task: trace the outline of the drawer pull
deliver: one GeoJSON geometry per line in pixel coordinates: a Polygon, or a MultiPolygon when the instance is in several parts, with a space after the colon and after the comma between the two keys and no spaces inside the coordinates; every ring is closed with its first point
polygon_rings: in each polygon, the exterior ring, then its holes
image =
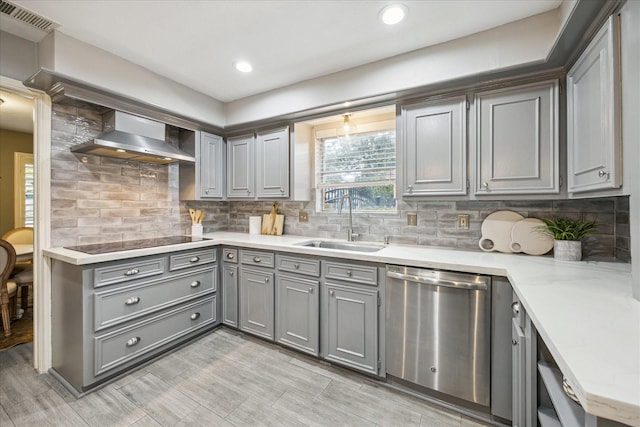
{"type": "Polygon", "coordinates": [[[265,283],[269,283],[269,278],[265,278],[265,283]]]}
{"type": "Polygon", "coordinates": [[[131,297],[127,299],[126,298],[125,305],[134,305],[139,303],[140,302],[140,298],[138,297],[131,297]]]}
{"type": "Polygon", "coordinates": [[[329,293],[332,297],[334,295],[334,291],[332,290],[331,289],[329,293]]]}
{"type": "Polygon", "coordinates": [[[192,320],[196,320],[200,317],[200,313],[198,312],[191,314],[190,319],[192,320]]]}
{"type": "Polygon", "coordinates": [[[140,272],[139,269],[135,268],[133,268],[128,270],[123,274],[126,276],[132,276],[138,274],[140,272]]]}
{"type": "Polygon", "coordinates": [[[199,282],[201,281],[193,281],[192,283],[191,281],[190,287],[193,288],[199,287],[201,283],[199,282]]]}
{"type": "Polygon", "coordinates": [[[347,276],[350,277],[352,276],[352,272],[351,270],[347,270],[346,273],[347,276]]]}
{"type": "Polygon", "coordinates": [[[295,263],[294,266],[295,269],[299,269],[299,264],[297,263],[295,263]]]}
{"type": "Polygon", "coordinates": [[[261,262],[261,258],[258,256],[254,256],[253,259],[254,262],[259,263],[261,262]]]}
{"type": "Polygon", "coordinates": [[[139,337],[132,337],[126,342],[126,346],[129,347],[131,347],[137,345],[141,340],[141,338],[139,337]]]}
{"type": "Polygon", "coordinates": [[[512,344],[513,346],[517,346],[518,345],[518,341],[514,339],[512,339],[512,344]]]}
{"type": "Polygon", "coordinates": [[[511,304],[511,306],[512,310],[515,315],[518,315],[520,310],[520,306],[518,301],[516,301],[511,304]]]}
{"type": "Polygon", "coordinates": [[[201,259],[197,256],[192,257],[189,261],[190,263],[194,263],[199,261],[201,259]]]}
{"type": "Polygon", "coordinates": [[[234,254],[232,253],[227,253],[226,257],[229,259],[234,259],[234,254]]]}
{"type": "Polygon", "coordinates": [[[313,294],[313,289],[311,286],[309,289],[309,293],[312,294],[313,294]]]}
{"type": "Polygon", "coordinates": [[[230,276],[234,276],[234,272],[232,271],[230,271],[229,274],[230,276]]]}

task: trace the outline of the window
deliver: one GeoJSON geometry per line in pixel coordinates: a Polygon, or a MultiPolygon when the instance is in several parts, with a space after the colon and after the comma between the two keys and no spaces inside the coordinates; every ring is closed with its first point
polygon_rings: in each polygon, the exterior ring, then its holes
{"type": "Polygon", "coordinates": [[[316,185],[320,211],[337,211],[342,196],[346,194],[351,195],[354,211],[370,211],[396,212],[395,185],[396,173],[395,124],[393,120],[387,120],[376,126],[366,126],[368,131],[356,133],[318,138],[324,132],[316,132],[316,185]],[[370,129],[383,126],[378,130],[370,129]]]}
{"type": "Polygon", "coordinates": [[[33,155],[29,153],[14,152],[14,166],[15,176],[14,176],[16,204],[15,205],[14,219],[15,227],[34,227],[34,174],[33,155]]]}

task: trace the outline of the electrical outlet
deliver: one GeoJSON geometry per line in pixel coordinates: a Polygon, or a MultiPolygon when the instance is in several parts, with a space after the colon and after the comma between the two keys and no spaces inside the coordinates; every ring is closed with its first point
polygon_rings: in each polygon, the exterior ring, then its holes
{"type": "Polygon", "coordinates": [[[304,223],[308,222],[308,213],[305,211],[300,211],[299,214],[299,222],[304,223]]]}
{"type": "Polygon", "coordinates": [[[459,229],[468,230],[469,228],[469,215],[467,214],[459,214],[457,218],[457,228],[459,229]]]}
{"type": "Polygon", "coordinates": [[[407,216],[407,225],[410,226],[417,226],[417,213],[408,213],[407,216]]]}

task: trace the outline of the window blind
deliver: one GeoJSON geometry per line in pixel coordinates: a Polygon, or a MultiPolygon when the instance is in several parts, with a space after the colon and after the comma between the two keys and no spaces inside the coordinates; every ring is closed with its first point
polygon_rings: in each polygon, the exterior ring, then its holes
{"type": "Polygon", "coordinates": [[[316,169],[318,171],[317,188],[348,187],[360,187],[366,185],[382,185],[395,184],[396,170],[395,129],[379,132],[361,133],[350,135],[331,137],[320,139],[316,145],[317,149],[316,158],[318,163],[316,169]]]}

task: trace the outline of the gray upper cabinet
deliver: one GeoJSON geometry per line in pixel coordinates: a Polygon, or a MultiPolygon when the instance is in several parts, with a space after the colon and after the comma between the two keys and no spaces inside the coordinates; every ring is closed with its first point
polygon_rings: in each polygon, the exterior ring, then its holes
{"type": "Polygon", "coordinates": [[[221,136],[199,131],[189,131],[185,130],[180,132],[181,145],[186,152],[193,153],[196,159],[196,163],[180,163],[179,170],[179,192],[180,200],[212,200],[225,198],[226,145],[221,136]]]}
{"type": "Polygon", "coordinates": [[[403,162],[399,177],[403,182],[399,184],[403,190],[403,196],[420,196],[463,195],[467,194],[466,136],[467,108],[466,96],[436,101],[428,101],[402,106],[402,133],[401,146],[403,162]]]}
{"type": "Polygon", "coordinates": [[[256,159],[256,183],[257,197],[262,198],[289,197],[289,128],[286,127],[281,129],[257,134],[256,159]]]}
{"type": "Polygon", "coordinates": [[[200,182],[198,190],[201,199],[216,198],[224,198],[225,194],[225,173],[226,165],[225,146],[222,137],[204,132],[200,133],[200,155],[198,161],[200,168],[199,178],[200,182]]]}
{"type": "Polygon", "coordinates": [[[475,97],[476,176],[474,189],[475,195],[503,195],[558,194],[560,190],[559,159],[559,85],[557,79],[536,83],[478,93],[475,97]]]}
{"type": "Polygon", "coordinates": [[[621,172],[620,111],[619,74],[619,44],[618,17],[613,15],[599,31],[567,75],[567,137],[569,192],[572,193],[621,187],[621,172]]]}
{"type": "Polygon", "coordinates": [[[245,135],[239,137],[229,138],[227,144],[227,197],[232,198],[251,198],[255,197],[254,186],[254,159],[255,139],[253,135],[245,135]]]}

